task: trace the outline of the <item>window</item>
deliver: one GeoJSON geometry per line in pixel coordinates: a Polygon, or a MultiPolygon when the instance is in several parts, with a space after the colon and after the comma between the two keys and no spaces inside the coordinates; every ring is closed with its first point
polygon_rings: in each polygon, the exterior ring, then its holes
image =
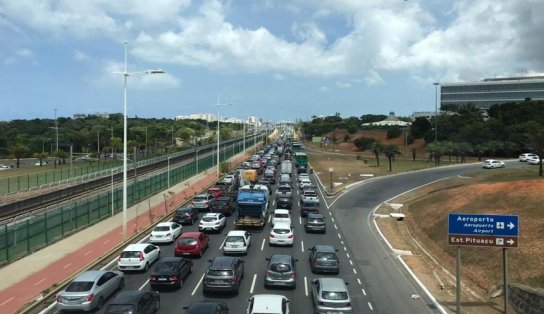
{"type": "Polygon", "coordinates": [[[90,291],[94,284],[94,282],[90,281],[75,281],[71,283],[70,283],[65,290],[67,292],[79,292],[90,291]]]}

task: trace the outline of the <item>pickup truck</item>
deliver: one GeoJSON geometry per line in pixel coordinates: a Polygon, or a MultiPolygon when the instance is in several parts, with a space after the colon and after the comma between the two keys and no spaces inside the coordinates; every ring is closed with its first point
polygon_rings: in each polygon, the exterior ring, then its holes
{"type": "Polygon", "coordinates": [[[287,198],[292,198],[292,190],[291,186],[287,185],[280,185],[277,190],[276,194],[276,198],[284,198],[289,197],[287,198]]]}

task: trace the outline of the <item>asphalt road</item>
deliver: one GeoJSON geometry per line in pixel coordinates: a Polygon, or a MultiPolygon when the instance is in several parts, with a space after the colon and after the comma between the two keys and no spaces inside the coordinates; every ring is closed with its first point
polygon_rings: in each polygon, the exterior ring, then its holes
{"type": "MultiPolygon", "coordinates": [[[[210,246],[202,258],[193,258],[194,269],[180,290],[161,291],[161,308],[158,313],[183,313],[182,308],[193,302],[205,299],[216,299],[227,303],[232,313],[246,313],[247,300],[251,295],[265,293],[282,294],[291,300],[290,307],[291,313],[312,313],[310,280],[319,277],[331,276],[343,278],[347,283],[352,299],[353,313],[436,313],[437,311],[398,263],[393,253],[388,250],[375,231],[372,221],[372,211],[376,206],[401,193],[436,180],[481,170],[480,164],[467,166],[439,168],[428,171],[421,171],[370,180],[351,189],[346,193],[334,199],[321,199],[321,211],[327,218],[327,234],[306,234],[303,226],[304,220],[300,218],[298,203],[300,194],[295,194],[292,212],[292,224],[295,229],[295,243],[293,247],[269,247],[268,242],[269,223],[261,230],[252,231],[251,245],[247,256],[241,256],[245,263],[245,272],[239,295],[221,294],[204,297],[202,290],[202,279],[207,268],[209,259],[222,254],[221,246],[227,232],[233,229],[234,215],[228,218],[227,226],[222,233],[210,235],[210,246]],[[264,275],[266,264],[266,258],[273,254],[289,254],[298,259],[297,270],[297,286],[295,290],[264,289],[264,275]],[[308,249],[317,244],[328,244],[338,248],[341,268],[339,275],[322,275],[312,274],[308,261],[308,249]],[[412,298],[416,294],[420,298],[412,298]]],[[[125,278],[125,290],[149,289],[148,273],[126,273],[125,278]]],[[[161,245],[161,256],[173,256],[174,245],[161,245]]],[[[198,230],[198,223],[183,227],[183,232],[198,230]]],[[[270,209],[276,208],[273,192],[270,209]]],[[[293,179],[293,186],[296,186],[296,175],[293,179]]]]}

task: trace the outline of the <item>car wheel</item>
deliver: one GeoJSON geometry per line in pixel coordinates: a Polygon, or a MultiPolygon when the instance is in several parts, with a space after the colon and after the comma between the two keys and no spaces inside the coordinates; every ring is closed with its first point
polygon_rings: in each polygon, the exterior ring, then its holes
{"type": "Polygon", "coordinates": [[[149,264],[147,261],[144,267],[144,272],[147,272],[149,268],[149,264]]]}
{"type": "Polygon", "coordinates": [[[156,300],[155,305],[154,312],[157,312],[160,308],[160,300],[156,300]]]}
{"type": "Polygon", "coordinates": [[[124,288],[125,284],[124,277],[122,280],[121,278],[118,288],[118,290],[122,290],[124,288]]]}
{"type": "Polygon", "coordinates": [[[203,249],[201,249],[199,253],[199,257],[202,257],[203,255],[203,249]]]}
{"type": "Polygon", "coordinates": [[[104,305],[104,301],[103,297],[100,297],[97,304],[96,309],[98,310],[102,309],[103,305],[104,305]]]}
{"type": "Polygon", "coordinates": [[[181,277],[180,280],[177,286],[178,289],[181,289],[183,285],[183,280],[181,277]]]}

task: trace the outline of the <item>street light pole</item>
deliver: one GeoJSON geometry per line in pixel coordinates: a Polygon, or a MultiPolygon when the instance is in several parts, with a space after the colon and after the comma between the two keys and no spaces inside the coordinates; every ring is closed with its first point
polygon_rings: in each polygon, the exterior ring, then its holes
{"type": "Polygon", "coordinates": [[[123,243],[127,238],[127,81],[129,76],[143,75],[150,74],[159,74],[166,73],[162,70],[150,70],[139,72],[127,72],[127,59],[128,53],[127,51],[128,43],[126,40],[124,43],[124,72],[114,72],[114,74],[123,75],[124,81],[124,106],[123,117],[124,115],[123,124],[123,216],[123,243]]]}
{"type": "Polygon", "coordinates": [[[56,152],[58,152],[59,143],[58,136],[58,123],[57,114],[57,110],[56,108],[54,109],[55,113],[55,122],[56,138],[56,152]]]}
{"type": "Polygon", "coordinates": [[[220,175],[220,165],[219,161],[220,155],[220,122],[219,111],[219,107],[222,106],[233,105],[229,103],[227,104],[221,104],[220,101],[220,96],[218,93],[217,112],[217,179],[219,179],[220,175]]]}
{"type": "Polygon", "coordinates": [[[434,82],[433,84],[435,87],[435,135],[434,142],[437,142],[437,122],[438,118],[437,101],[437,91],[439,83],[438,82],[434,82]]]}

